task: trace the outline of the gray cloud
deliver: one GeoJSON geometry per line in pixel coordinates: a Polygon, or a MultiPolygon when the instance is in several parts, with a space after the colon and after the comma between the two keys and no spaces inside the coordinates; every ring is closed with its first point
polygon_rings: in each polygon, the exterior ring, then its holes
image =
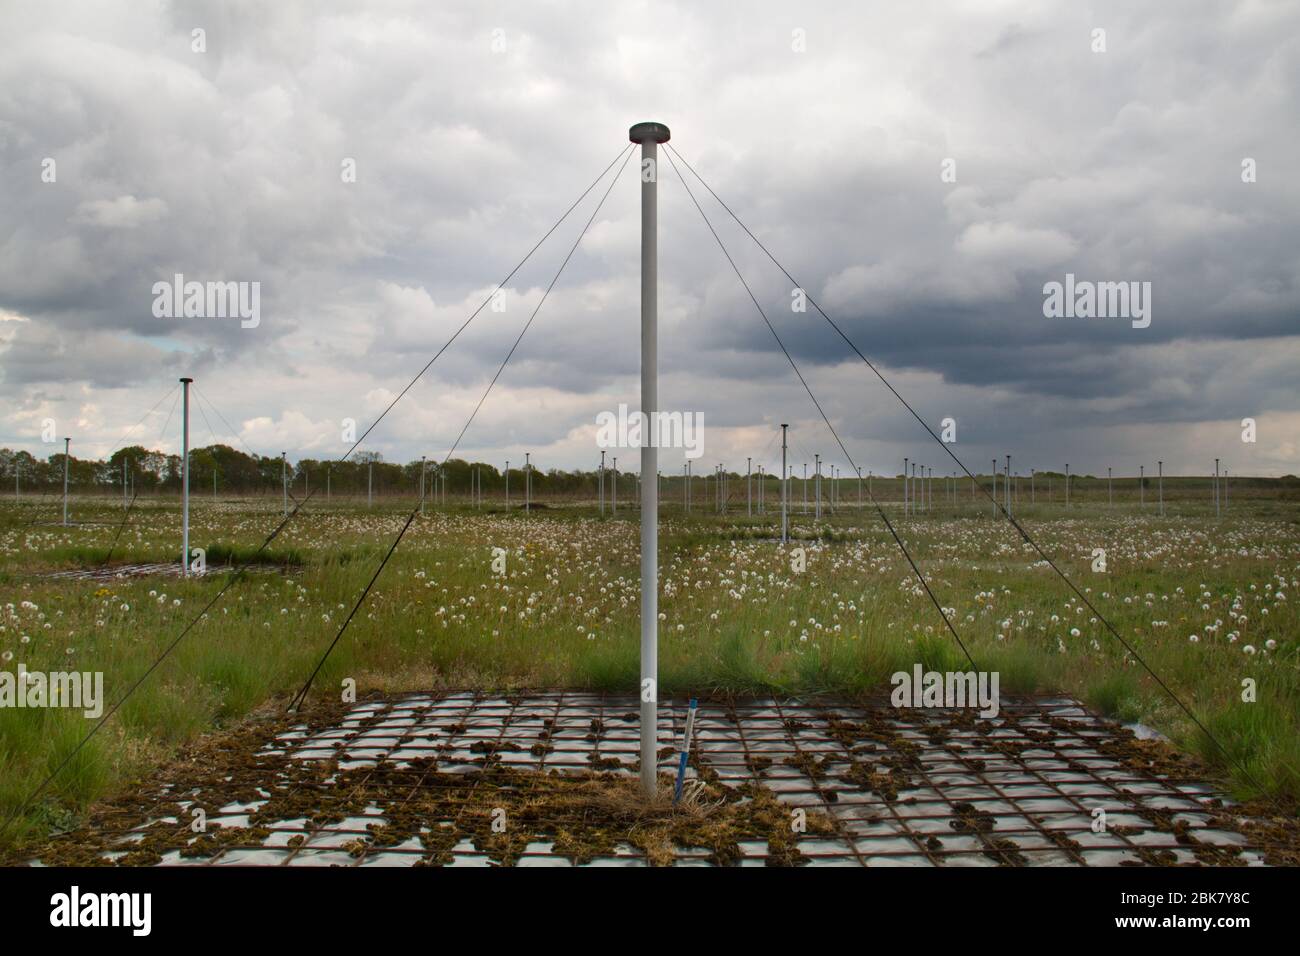
{"type": "MultiPolygon", "coordinates": [[[[370,421],[623,145],[630,122],[655,117],[672,125],[675,145],[930,422],[960,410],[960,453],[974,464],[1009,450],[1045,467],[1070,455],[1097,471],[1111,458],[1147,454],[1189,471],[1220,455],[1258,473],[1298,472],[1300,264],[1295,255],[1300,190],[1290,172],[1296,144],[1299,10],[1288,4],[910,5],[896,9],[766,2],[743,17],[689,3],[660,5],[656,18],[628,4],[444,8],[394,0],[327,11],[309,3],[81,3],[0,11],[0,404],[0,443],[37,448],[33,425],[46,415],[78,422],[84,447],[104,451],[181,374],[193,374],[247,442],[307,455],[339,454],[338,420],[370,421]],[[1151,281],[1155,314],[1147,330],[1120,320],[1044,318],[1041,287],[1069,272],[1082,279],[1151,281]],[[151,285],[178,272],[190,279],[260,282],[263,320],[255,330],[231,320],[154,318],[151,285]],[[1241,445],[1238,424],[1247,415],[1260,419],[1260,444],[1241,445]],[[1095,27],[1106,29],[1106,53],[1089,49],[1095,27]],[[807,53],[791,51],[792,30],[806,31],[807,53]],[[1241,182],[1244,159],[1257,163],[1258,182],[1241,182]],[[192,30],[205,30],[206,53],[192,52],[192,30]],[[44,159],[56,161],[57,182],[41,181],[44,159]],[[955,160],[956,182],[941,181],[941,162],[955,160]]],[[[467,437],[466,452],[575,466],[594,459],[594,414],[638,395],[638,210],[635,180],[627,170],[467,437]]],[[[713,429],[708,456],[733,463],[761,453],[780,420],[832,451],[810,403],[667,163],[661,170],[661,360],[664,402],[704,411],[713,429]]],[[[688,181],[859,462],[879,472],[925,448],[925,435],[815,313],[792,314],[788,283],[688,173],[688,181]]],[[[375,447],[396,459],[445,453],[593,207],[594,193],[511,282],[504,314],[486,310],[375,433],[375,447]]]]}

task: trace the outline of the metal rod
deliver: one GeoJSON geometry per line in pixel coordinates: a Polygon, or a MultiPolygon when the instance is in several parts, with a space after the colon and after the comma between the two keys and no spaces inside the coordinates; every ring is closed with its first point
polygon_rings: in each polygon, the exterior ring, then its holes
{"type": "Polygon", "coordinates": [[[788,544],[788,477],[787,454],[787,440],[788,424],[782,424],[782,487],[781,506],[782,528],[782,544],[788,544]]]}
{"type": "Polygon", "coordinates": [[[69,472],[70,446],[70,437],[65,437],[64,473],[63,476],[63,510],[62,523],[65,528],[68,524],[68,494],[69,472]]]}
{"type": "Polygon", "coordinates": [[[189,539],[189,478],[190,474],[189,451],[189,387],[193,380],[184,376],[180,381],[182,385],[182,542],[182,575],[188,577],[190,556],[189,539]]]}
{"type": "MultiPolygon", "coordinates": [[[[641,486],[641,530],[640,779],[643,796],[651,799],[657,791],[657,639],[658,501],[655,481],[642,481],[641,486]]],[[[657,326],[657,144],[667,142],[670,134],[666,126],[656,123],[640,123],[629,130],[630,141],[641,144],[642,167],[641,188],[641,411],[647,422],[654,421],[658,406],[657,326]]],[[[641,475],[652,475],[657,471],[658,449],[653,441],[645,441],[641,449],[641,475]]]]}

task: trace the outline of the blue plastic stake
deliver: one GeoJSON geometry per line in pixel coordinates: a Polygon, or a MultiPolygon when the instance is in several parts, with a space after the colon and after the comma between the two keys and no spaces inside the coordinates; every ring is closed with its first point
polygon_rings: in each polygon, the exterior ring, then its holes
{"type": "Polygon", "coordinates": [[[688,762],[693,732],[693,726],[697,710],[698,702],[696,698],[691,698],[685,727],[683,747],[680,755],[678,772],[675,785],[674,806],[680,799],[684,782],[684,777],[688,762]]]}

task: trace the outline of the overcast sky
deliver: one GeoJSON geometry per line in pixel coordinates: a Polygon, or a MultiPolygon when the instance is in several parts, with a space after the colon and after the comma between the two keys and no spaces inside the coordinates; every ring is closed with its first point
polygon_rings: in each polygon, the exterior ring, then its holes
{"type": "MultiPolygon", "coordinates": [[[[1163,458],[1167,473],[1205,473],[1219,456],[1234,475],[1300,473],[1300,123],[1300,5],[1293,2],[616,3],[96,2],[0,6],[0,444],[50,455],[40,436],[47,418],[81,456],[105,456],[124,443],[179,448],[169,389],[190,374],[219,416],[193,417],[194,444],[216,441],[292,458],[343,455],[341,420],[353,417],[362,432],[627,142],[628,125],[649,118],[669,125],[673,144],[937,431],[946,416],[957,420],[955,452],[975,470],[1010,452],[1014,467],[1125,474],[1163,458]],[[1128,318],[1045,317],[1043,286],[1067,275],[1092,282],[1150,282],[1151,324],[1137,329],[1128,318]],[[155,317],[153,284],[179,273],[188,280],[260,282],[260,320],[155,317]],[[1242,443],[1242,418],[1257,420],[1257,443],[1242,443]]],[[[596,414],[639,399],[639,187],[630,163],[464,439],[457,456],[565,467],[597,463],[596,414]]],[[[795,468],[815,454],[849,467],[668,163],[660,169],[660,407],[704,414],[705,451],[695,470],[779,463],[779,422],[790,422],[795,468]]],[[[947,457],[814,310],[791,311],[791,285],[694,181],[691,185],[862,471],[897,473],[904,455],[949,473],[947,457]]],[[[388,459],[443,458],[604,191],[598,186],[508,285],[503,313],[485,309],[365,442],[388,459]]],[[[662,470],[681,471],[682,452],[666,451],[662,470]]]]}

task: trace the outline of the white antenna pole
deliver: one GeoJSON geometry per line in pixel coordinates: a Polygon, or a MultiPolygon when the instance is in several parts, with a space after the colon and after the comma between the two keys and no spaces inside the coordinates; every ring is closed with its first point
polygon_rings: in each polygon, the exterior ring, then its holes
{"type": "Polygon", "coordinates": [[[782,491],[781,504],[782,526],[782,545],[788,544],[788,477],[787,454],[787,438],[788,424],[782,424],[782,491]]]}
{"type": "Polygon", "coordinates": [[[68,493],[69,471],[70,447],[70,438],[65,437],[64,473],[63,478],[63,526],[68,526],[68,493]]]}
{"type": "Polygon", "coordinates": [[[180,378],[183,389],[182,407],[183,411],[182,422],[182,576],[188,576],[190,554],[189,541],[189,387],[193,378],[180,378]]]}
{"type": "Polygon", "coordinates": [[[815,454],[814,485],[814,490],[815,520],[820,521],[821,515],[821,497],[820,454],[815,454]]]}
{"type": "MultiPolygon", "coordinates": [[[[653,799],[657,790],[657,651],[658,503],[655,482],[643,481],[641,485],[641,629],[640,669],[641,706],[640,715],[640,779],[643,796],[653,799]]],[[[656,416],[658,403],[657,330],[657,146],[669,140],[670,132],[663,124],[647,122],[634,125],[629,132],[630,141],[641,144],[642,171],[641,182],[641,411],[650,421],[656,416]]],[[[641,475],[655,474],[657,468],[657,448],[653,442],[644,442],[641,449],[641,475]]]]}

